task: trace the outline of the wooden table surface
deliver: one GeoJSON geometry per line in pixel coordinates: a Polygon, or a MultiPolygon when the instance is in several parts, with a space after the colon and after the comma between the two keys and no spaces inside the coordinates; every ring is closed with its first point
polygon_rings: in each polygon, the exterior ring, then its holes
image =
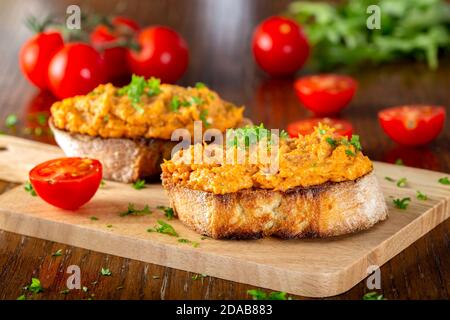
{"type": "MultiPolygon", "coordinates": [[[[269,127],[283,128],[291,121],[311,116],[297,102],[292,89],[292,79],[277,80],[269,79],[253,63],[250,47],[251,32],[261,19],[283,11],[288,1],[250,0],[118,1],[28,1],[2,0],[0,4],[0,131],[43,141],[52,141],[45,135],[32,135],[24,128],[30,126],[29,113],[47,110],[53,99],[45,93],[40,93],[25,80],[19,71],[17,57],[20,46],[30,34],[22,23],[28,15],[42,17],[50,13],[63,18],[68,4],[79,4],[83,13],[88,11],[106,14],[116,12],[135,18],[142,24],[163,24],[175,28],[186,38],[190,49],[191,59],[188,71],[180,81],[183,86],[202,81],[229,100],[246,106],[246,114],[257,123],[262,122],[269,127]],[[10,114],[16,114],[22,122],[14,129],[6,129],[3,120],[10,114]]],[[[210,277],[196,277],[191,273],[10,233],[0,230],[0,299],[14,299],[21,295],[23,286],[29,284],[31,277],[39,277],[46,290],[35,298],[42,299],[81,299],[90,297],[98,299],[246,299],[250,286],[210,277]],[[71,265],[77,265],[81,268],[82,283],[89,291],[75,290],[66,295],[60,293],[66,286],[66,268],[71,265]],[[108,268],[113,272],[113,277],[102,277],[98,273],[102,267],[108,268]],[[62,248],[63,256],[54,258],[50,254],[62,248]]],[[[444,105],[450,114],[450,59],[442,60],[438,70],[430,71],[423,64],[404,62],[378,67],[362,67],[352,72],[360,84],[359,90],[350,107],[343,112],[342,118],[350,120],[361,137],[365,153],[374,160],[394,162],[399,157],[408,165],[446,172],[450,172],[450,132],[448,123],[439,138],[426,148],[408,149],[398,147],[385,136],[378,124],[376,114],[381,108],[400,104],[423,103],[444,105]]],[[[449,219],[381,267],[382,292],[387,299],[448,299],[450,294],[450,221],[449,219]]],[[[336,299],[360,299],[367,290],[364,281],[336,299]]],[[[0,181],[0,194],[15,185],[0,181]]]]}

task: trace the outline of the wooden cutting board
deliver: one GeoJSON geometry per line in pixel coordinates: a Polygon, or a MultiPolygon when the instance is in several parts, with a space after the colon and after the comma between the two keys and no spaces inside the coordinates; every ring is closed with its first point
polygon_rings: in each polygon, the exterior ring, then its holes
{"type": "MultiPolygon", "coordinates": [[[[149,233],[147,229],[155,226],[157,219],[167,220],[156,206],[169,204],[160,184],[148,185],[144,190],[134,190],[130,185],[108,182],[85,207],[76,212],[68,212],[49,206],[38,198],[30,195],[20,186],[0,196],[0,228],[9,231],[124,257],[267,288],[310,297],[325,297],[345,292],[367,276],[367,268],[371,265],[382,265],[450,216],[450,187],[439,184],[437,180],[447,174],[375,162],[375,172],[378,177],[389,208],[390,218],[367,231],[351,235],[330,239],[296,240],[282,240],[274,238],[244,241],[202,239],[200,235],[186,228],[176,219],[168,221],[179,234],[179,238],[153,232],[149,233]],[[120,217],[119,213],[126,211],[129,202],[140,208],[148,205],[154,210],[151,215],[138,217],[134,216],[120,217]],[[410,197],[412,201],[406,210],[396,209],[392,203],[392,198],[410,197]],[[395,178],[408,177],[407,188],[399,188],[395,184],[384,179],[385,175],[395,178]],[[428,195],[429,200],[423,201],[416,199],[416,189],[428,195]],[[177,242],[180,238],[200,243],[196,248],[191,244],[177,242]],[[91,220],[92,215],[99,220],[91,220]]],[[[62,155],[59,148],[8,136],[0,136],[0,179],[15,181],[25,181],[29,169],[39,162],[62,155]]]]}

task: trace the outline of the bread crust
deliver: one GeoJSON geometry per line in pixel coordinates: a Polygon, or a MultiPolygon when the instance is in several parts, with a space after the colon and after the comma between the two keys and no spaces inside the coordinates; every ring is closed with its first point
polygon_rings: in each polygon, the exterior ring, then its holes
{"type": "Polygon", "coordinates": [[[357,180],[334,183],[327,183],[307,188],[299,187],[285,192],[262,189],[249,189],[222,195],[188,188],[172,184],[164,172],[162,176],[163,185],[169,196],[170,204],[181,221],[190,228],[202,234],[217,239],[255,239],[269,236],[273,236],[285,239],[291,239],[338,236],[367,229],[387,218],[387,209],[385,201],[374,172],[370,172],[357,180]]]}
{"type": "Polygon", "coordinates": [[[160,165],[164,159],[169,159],[173,148],[177,142],[173,142],[169,140],[155,139],[138,139],[110,138],[92,137],[88,135],[72,133],[55,128],[50,118],[49,124],[58,145],[63,149],[64,153],[68,156],[88,157],[97,159],[103,164],[103,177],[108,180],[112,180],[120,182],[129,183],[139,179],[157,177],[161,172],[160,165]]]}

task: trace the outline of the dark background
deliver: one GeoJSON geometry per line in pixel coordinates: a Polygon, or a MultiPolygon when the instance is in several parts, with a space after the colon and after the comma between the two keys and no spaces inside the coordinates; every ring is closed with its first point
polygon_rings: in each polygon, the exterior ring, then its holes
{"type": "MultiPolygon", "coordinates": [[[[250,42],[254,27],[264,18],[284,11],[289,0],[234,0],[100,1],[37,1],[2,0],[0,6],[0,129],[7,133],[47,141],[47,137],[29,135],[24,129],[28,113],[48,108],[52,100],[45,93],[40,93],[25,80],[19,70],[17,57],[20,46],[31,34],[23,24],[29,14],[42,18],[50,13],[64,19],[67,5],[78,4],[83,12],[92,12],[108,15],[119,14],[135,18],[141,25],[162,24],[174,28],[187,40],[191,57],[188,71],[178,83],[189,86],[198,81],[204,82],[226,99],[246,107],[246,115],[256,123],[263,122],[269,127],[285,128],[288,122],[310,116],[299,104],[292,89],[292,79],[270,79],[257,68],[251,55],[250,42]],[[10,114],[18,114],[22,123],[14,130],[6,129],[3,120],[10,114]]],[[[174,299],[247,298],[246,291],[250,286],[208,277],[202,280],[193,280],[190,273],[148,264],[0,231],[0,298],[14,299],[21,294],[20,288],[29,282],[32,276],[39,277],[47,289],[39,298],[86,298],[93,292],[96,298],[131,298],[174,299]],[[86,283],[99,280],[96,285],[90,285],[89,294],[78,292],[63,296],[58,292],[65,288],[65,270],[70,263],[80,265],[86,283]],[[115,277],[99,279],[98,271],[108,265],[115,277]],[[63,258],[53,259],[49,254],[61,248],[66,254],[63,258]]],[[[428,147],[417,149],[400,148],[390,141],[379,126],[376,115],[378,110],[395,105],[420,103],[443,105],[450,114],[450,58],[440,60],[439,70],[431,71],[423,64],[406,61],[374,67],[368,66],[353,70],[352,75],[360,82],[359,90],[351,105],[342,114],[342,118],[350,120],[361,138],[365,154],[375,160],[392,162],[399,158],[409,165],[445,172],[450,172],[450,132],[448,122],[441,135],[428,147]]],[[[425,298],[449,298],[450,284],[450,222],[446,221],[382,267],[382,291],[388,299],[425,298]]],[[[339,298],[360,299],[367,290],[363,282],[339,298]]],[[[12,187],[12,183],[0,182],[0,193],[12,187]]],[[[311,72],[306,67],[300,74],[311,72]]]]}

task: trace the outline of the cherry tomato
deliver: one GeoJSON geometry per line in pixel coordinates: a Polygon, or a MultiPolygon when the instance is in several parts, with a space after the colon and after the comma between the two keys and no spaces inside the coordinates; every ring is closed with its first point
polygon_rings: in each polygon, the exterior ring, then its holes
{"type": "Polygon", "coordinates": [[[38,165],[31,170],[29,174],[30,181],[35,191],[43,200],[52,205],[67,210],[76,210],[90,200],[94,195],[98,189],[102,179],[102,165],[98,160],[85,158],[61,158],[48,161],[38,165]]]}
{"type": "Polygon", "coordinates": [[[287,130],[291,137],[297,137],[300,135],[307,135],[313,132],[315,127],[317,127],[319,123],[325,124],[331,127],[336,129],[334,132],[339,135],[344,136],[351,138],[353,131],[353,127],[351,123],[345,120],[334,119],[326,118],[311,118],[297,121],[292,123],[288,125],[287,130]]]}
{"type": "Polygon", "coordinates": [[[186,42],[177,32],[169,28],[161,26],[154,26],[143,29],[139,34],[137,40],[140,47],[138,51],[128,50],[128,62],[131,72],[138,75],[146,77],[155,77],[160,78],[162,82],[168,83],[172,83],[179,79],[184,73],[187,68],[189,60],[189,54],[186,42]]]}
{"type": "Polygon", "coordinates": [[[22,71],[29,81],[41,89],[48,89],[48,75],[47,71],[49,63],[53,56],[63,45],[63,38],[59,32],[52,32],[41,32],[35,35],[27,41],[25,43],[20,50],[19,61],[22,71]]]}
{"type": "Polygon", "coordinates": [[[253,36],[252,45],[253,52],[255,59],[259,66],[271,76],[283,76],[293,74],[303,66],[309,55],[310,49],[308,41],[299,24],[292,20],[284,17],[274,16],[264,21],[256,28],[253,36]]]}
{"type": "Polygon", "coordinates": [[[98,52],[92,47],[83,43],[70,43],[61,48],[54,56],[50,62],[48,72],[50,88],[54,95],[60,98],[64,98],[88,93],[100,84],[106,81],[104,61],[98,52]]]}
{"type": "Polygon", "coordinates": [[[127,49],[124,45],[130,40],[128,39],[133,38],[140,27],[134,20],[123,17],[115,17],[111,22],[111,27],[103,24],[99,25],[91,32],[90,37],[91,44],[102,53],[105,65],[107,80],[112,81],[123,78],[130,73],[127,61],[127,49]]]}
{"type": "Polygon", "coordinates": [[[378,113],[378,117],[382,128],[389,137],[396,142],[402,145],[414,146],[427,144],[437,137],[441,131],[444,125],[446,114],[445,109],[440,106],[412,105],[410,106],[402,106],[385,109],[378,113]]]}
{"type": "Polygon", "coordinates": [[[348,105],[356,92],[357,84],[355,80],[348,76],[332,74],[324,74],[320,75],[315,75],[299,78],[294,84],[294,88],[297,96],[303,105],[308,109],[317,115],[324,116],[328,116],[336,114],[348,105]]]}

